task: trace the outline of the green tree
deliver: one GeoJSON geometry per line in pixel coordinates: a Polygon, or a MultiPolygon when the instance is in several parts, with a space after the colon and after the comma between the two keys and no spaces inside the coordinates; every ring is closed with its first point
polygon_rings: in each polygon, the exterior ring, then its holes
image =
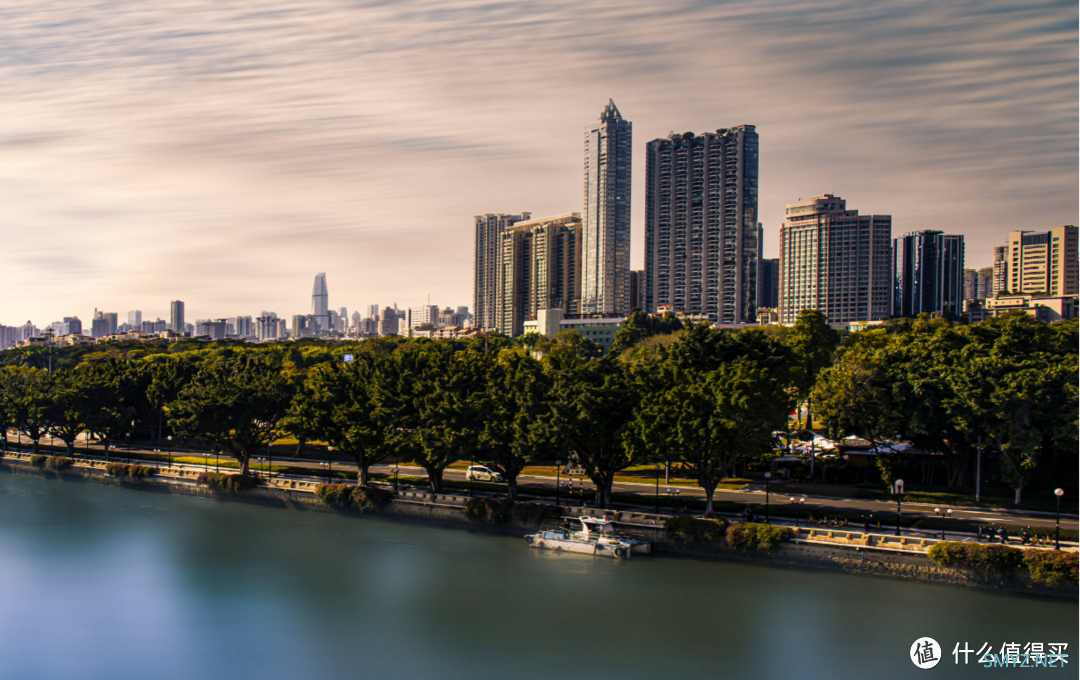
{"type": "Polygon", "coordinates": [[[240,464],[241,475],[248,475],[250,456],[281,436],[281,427],[292,399],[292,383],[281,367],[264,357],[253,355],[231,358],[204,364],[168,407],[169,423],[175,431],[184,436],[203,436],[237,459],[240,464]]]}
{"type": "Polygon", "coordinates": [[[9,415],[16,428],[33,442],[33,453],[38,453],[40,440],[48,431],[51,425],[50,418],[52,410],[52,382],[50,374],[43,369],[20,367],[13,370],[9,377],[9,402],[11,410],[9,415]]]}
{"type": "Polygon", "coordinates": [[[560,442],[577,456],[578,462],[597,487],[597,507],[610,507],[613,481],[617,472],[629,466],[632,461],[631,452],[625,445],[626,436],[640,397],[637,387],[624,364],[611,358],[599,359],[548,371],[554,381],[551,396],[552,412],[545,422],[550,438],[560,442]]]}
{"type": "Polygon", "coordinates": [[[98,407],[96,386],[91,383],[86,373],[76,369],[55,372],[51,377],[51,397],[48,421],[50,434],[65,442],[68,455],[73,455],[75,441],[87,428],[87,424],[92,422],[94,412],[98,407]]]}
{"type": "Polygon", "coordinates": [[[552,437],[549,429],[544,427],[543,420],[550,412],[547,396],[550,389],[550,381],[539,362],[523,350],[506,350],[501,352],[488,364],[479,405],[479,412],[482,416],[482,427],[478,440],[477,455],[502,473],[507,482],[509,500],[517,500],[517,478],[527,465],[540,459],[557,455],[556,441],[552,437]]]}
{"type": "Polygon", "coordinates": [[[807,415],[805,428],[810,431],[813,425],[812,410],[813,399],[812,392],[819,373],[832,363],[833,354],[839,342],[839,334],[827,324],[827,320],[824,314],[815,309],[803,309],[799,314],[794,325],[786,335],[786,341],[792,352],[793,383],[797,396],[806,403],[807,415]]]}
{"type": "Polygon", "coordinates": [[[673,314],[669,314],[653,316],[635,308],[621,325],[610,351],[613,354],[619,354],[638,344],[649,337],[674,333],[683,329],[683,323],[673,314]]]}
{"type": "Polygon", "coordinates": [[[358,355],[352,363],[322,364],[311,370],[303,387],[295,396],[290,411],[290,422],[301,425],[305,432],[316,432],[332,446],[352,457],[358,469],[357,485],[367,485],[370,466],[386,458],[391,452],[388,443],[388,423],[373,397],[375,378],[375,365],[378,359],[372,355],[358,355]]]}

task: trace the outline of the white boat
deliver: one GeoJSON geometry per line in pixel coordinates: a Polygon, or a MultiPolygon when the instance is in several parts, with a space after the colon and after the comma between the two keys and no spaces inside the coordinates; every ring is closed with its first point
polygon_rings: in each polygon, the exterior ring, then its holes
{"type": "Polygon", "coordinates": [[[581,524],[581,530],[575,531],[565,528],[548,530],[526,536],[525,539],[530,546],[537,548],[625,559],[634,554],[649,554],[651,550],[651,542],[616,533],[614,522],[605,518],[583,516],[562,518],[568,520],[578,520],[581,524]]]}

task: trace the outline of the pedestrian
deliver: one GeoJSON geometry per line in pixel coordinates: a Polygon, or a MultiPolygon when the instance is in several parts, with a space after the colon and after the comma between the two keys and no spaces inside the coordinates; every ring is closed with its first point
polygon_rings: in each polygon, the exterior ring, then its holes
{"type": "Polygon", "coordinates": [[[1003,524],[1003,526],[999,528],[998,532],[1002,545],[1006,544],[1008,540],[1008,533],[1006,528],[1003,524]]]}

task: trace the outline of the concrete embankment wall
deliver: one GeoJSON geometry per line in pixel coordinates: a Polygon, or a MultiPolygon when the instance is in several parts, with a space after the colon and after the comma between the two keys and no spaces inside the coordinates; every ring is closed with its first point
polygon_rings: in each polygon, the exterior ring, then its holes
{"type": "MultiPolygon", "coordinates": [[[[922,552],[886,551],[856,546],[837,546],[806,542],[784,543],[767,552],[741,553],[724,543],[704,545],[686,545],[663,539],[663,524],[668,516],[621,512],[613,515],[626,523],[627,532],[652,541],[657,555],[760,564],[777,568],[826,570],[1023,594],[1077,599],[1077,588],[1053,588],[1033,582],[1024,570],[1006,578],[986,578],[972,571],[938,566],[922,552]]],[[[145,492],[169,493],[319,512],[339,512],[322,503],[312,492],[310,483],[303,488],[275,488],[261,487],[239,493],[224,493],[196,484],[193,478],[153,477],[136,482],[113,478],[100,468],[71,467],[59,472],[36,467],[22,459],[0,458],[0,472],[124,487],[145,492]]],[[[403,491],[395,501],[379,514],[401,520],[441,527],[519,536],[537,531],[537,527],[512,522],[495,526],[477,523],[465,517],[462,510],[469,498],[464,496],[436,495],[419,491],[403,491]]],[[[565,508],[566,516],[598,511],[579,508],[565,508]]],[[[547,520],[553,528],[558,520],[547,520]]]]}

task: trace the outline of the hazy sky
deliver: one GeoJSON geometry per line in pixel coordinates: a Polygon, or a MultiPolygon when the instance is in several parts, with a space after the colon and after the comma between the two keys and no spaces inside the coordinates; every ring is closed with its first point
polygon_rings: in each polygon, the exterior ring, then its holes
{"type": "Polygon", "coordinates": [[[313,276],[326,271],[332,308],[378,303],[472,305],[473,214],[529,210],[536,216],[581,210],[583,129],[611,97],[634,126],[634,267],[643,262],[644,145],[669,133],[754,124],[760,135],[760,211],[767,255],[776,256],[784,203],[824,192],[839,194],[860,211],[893,214],[895,234],[929,227],[967,236],[968,266],[988,266],[991,248],[1011,229],[1044,229],[1078,221],[1078,10],[1076,1],[908,0],[585,1],[351,0],[5,0],[0,15],[0,323],[49,323],[69,314],[88,321],[94,309],[167,317],[169,299],[186,300],[188,319],[277,311],[281,316],[309,312],[313,276]]]}

